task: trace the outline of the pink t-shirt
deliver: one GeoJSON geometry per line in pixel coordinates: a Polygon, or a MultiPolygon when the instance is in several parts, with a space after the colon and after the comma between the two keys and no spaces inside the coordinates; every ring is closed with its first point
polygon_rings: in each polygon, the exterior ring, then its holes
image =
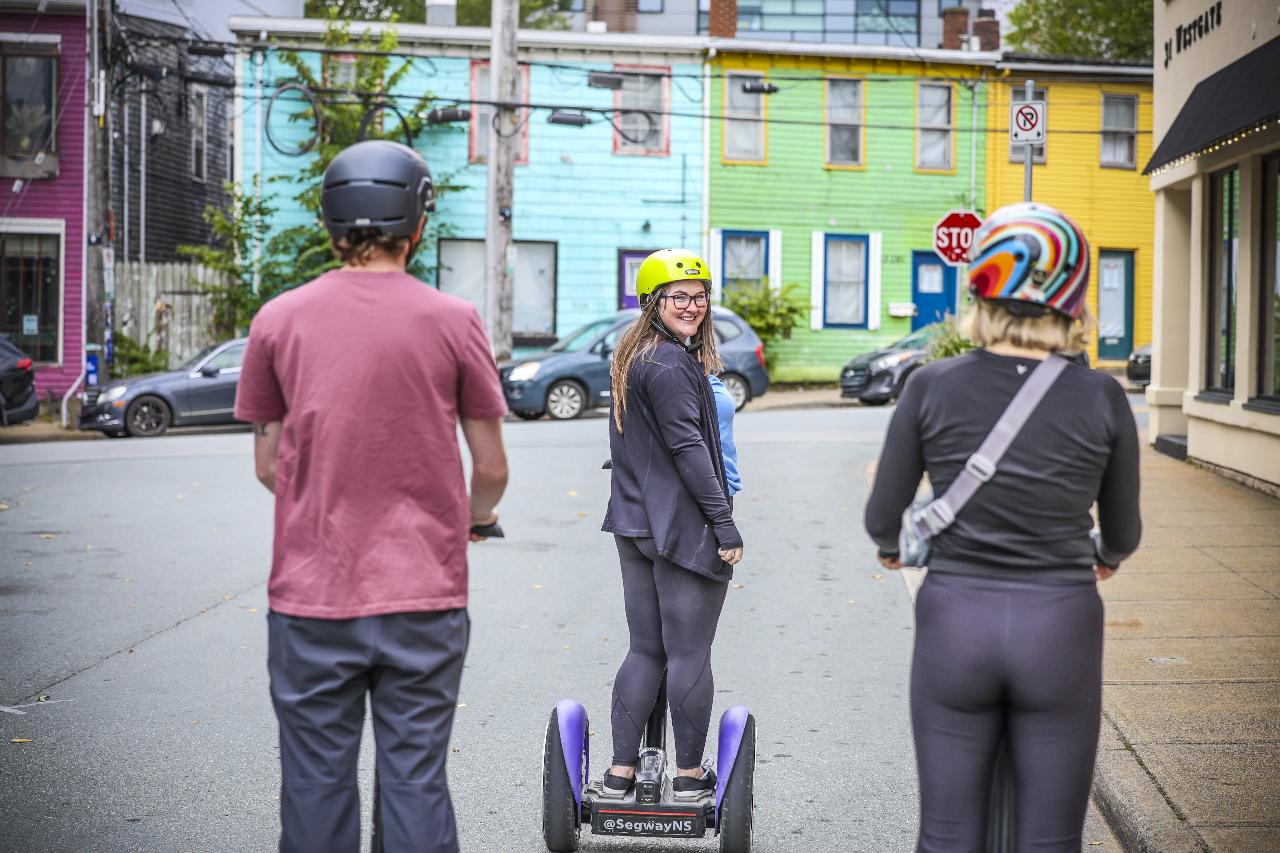
{"type": "Polygon", "coordinates": [[[470,510],[457,435],[458,418],[489,419],[502,417],[507,409],[488,339],[476,310],[467,302],[441,293],[406,273],[335,270],[264,305],[253,321],[238,386],[235,416],[251,423],[283,421],[276,468],[274,548],[268,593],[271,609],[293,616],[340,619],[409,611],[434,611],[464,607],[467,601],[467,553],[470,510]]]}

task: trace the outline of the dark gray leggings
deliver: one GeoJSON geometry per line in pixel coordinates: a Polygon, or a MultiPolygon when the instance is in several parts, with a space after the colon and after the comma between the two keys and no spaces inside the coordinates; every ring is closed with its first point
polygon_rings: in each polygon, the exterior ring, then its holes
{"type": "Polygon", "coordinates": [[[911,711],[921,791],[920,853],[982,853],[985,849],[987,815],[994,761],[1001,735],[1007,739],[1014,783],[1015,849],[1020,853],[1079,853],[1097,746],[1101,712],[1103,608],[1095,583],[991,578],[930,572],[916,601],[916,633],[911,679],[911,711]]]}
{"type": "Polygon", "coordinates": [[[615,765],[635,764],[644,728],[657,696],[664,668],[671,719],[675,738],[677,768],[695,769],[702,761],[714,696],[710,652],[728,583],[711,580],[667,561],[656,552],[653,540],[615,536],[623,581],[625,608],[630,637],[629,651],[615,678],[611,716],[615,765]]]}

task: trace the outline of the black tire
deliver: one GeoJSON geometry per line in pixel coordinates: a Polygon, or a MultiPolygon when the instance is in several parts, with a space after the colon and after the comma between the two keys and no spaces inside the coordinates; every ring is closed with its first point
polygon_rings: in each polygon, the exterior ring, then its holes
{"type": "Polygon", "coordinates": [[[543,798],[542,811],[544,840],[550,853],[572,853],[578,850],[580,834],[579,816],[564,757],[558,722],[558,711],[552,710],[545,739],[543,769],[543,798]]]}
{"type": "Polygon", "coordinates": [[[537,420],[544,416],[543,412],[516,411],[512,413],[522,420],[530,421],[537,420]]]}
{"type": "Polygon", "coordinates": [[[917,368],[912,368],[900,377],[893,393],[893,400],[897,400],[901,395],[905,387],[907,381],[917,368]]]}
{"type": "Polygon", "coordinates": [[[113,438],[113,439],[126,437],[128,433],[124,431],[119,431],[114,430],[110,431],[104,431],[103,434],[108,438],[113,438]]]}
{"type": "Polygon", "coordinates": [[[547,414],[553,419],[565,420],[578,418],[586,411],[589,406],[586,389],[576,381],[570,380],[561,380],[556,382],[548,389],[545,409],[547,414]]]}
{"type": "Polygon", "coordinates": [[[748,716],[741,743],[720,805],[718,826],[721,853],[750,853],[752,846],[752,828],[754,801],[754,777],[756,746],[756,724],[753,714],[748,716]]]}
{"type": "Polygon", "coordinates": [[[886,405],[890,402],[892,398],[859,398],[860,403],[865,406],[881,406],[886,405]]]}
{"type": "Polygon", "coordinates": [[[125,420],[128,434],[137,437],[154,437],[162,435],[168,428],[171,422],[171,411],[167,403],[159,397],[151,395],[144,395],[133,401],[127,409],[125,420]]]}
{"type": "Polygon", "coordinates": [[[721,376],[721,381],[734,399],[735,411],[740,411],[751,399],[750,385],[744,377],[734,373],[726,373],[721,376]]]}

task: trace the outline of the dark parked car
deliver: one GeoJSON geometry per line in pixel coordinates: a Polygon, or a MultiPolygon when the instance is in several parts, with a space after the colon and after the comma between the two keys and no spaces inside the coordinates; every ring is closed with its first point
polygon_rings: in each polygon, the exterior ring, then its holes
{"type": "Polygon", "coordinates": [[[884,348],[858,356],[851,360],[842,371],[840,379],[842,397],[855,398],[868,405],[883,405],[898,397],[908,376],[928,359],[931,341],[939,328],[939,324],[931,324],[915,331],[884,348]]]}
{"type": "Polygon", "coordinates": [[[1136,348],[1129,357],[1126,371],[1127,377],[1133,385],[1145,386],[1150,384],[1151,378],[1152,346],[1147,344],[1136,348]]]}
{"type": "Polygon", "coordinates": [[[9,426],[34,419],[38,409],[38,396],[35,391],[32,359],[9,339],[7,335],[0,334],[0,425],[9,426]]]}
{"type": "MultiPolygon", "coordinates": [[[[543,352],[504,362],[499,367],[503,387],[510,410],[519,417],[532,420],[547,414],[556,419],[576,418],[591,408],[608,406],[610,399],[610,356],[622,334],[639,313],[631,308],[594,321],[562,338],[543,352]]],[[[713,324],[725,370],[721,377],[739,409],[751,399],[767,392],[769,381],[765,368],[763,344],[747,323],[735,313],[720,307],[713,307],[713,324]]]]}
{"type": "Polygon", "coordinates": [[[162,435],[170,426],[220,425],[236,423],[233,413],[237,384],[247,340],[243,338],[210,346],[174,371],[123,378],[85,392],[79,422],[80,429],[100,430],[110,437],[162,435]]]}

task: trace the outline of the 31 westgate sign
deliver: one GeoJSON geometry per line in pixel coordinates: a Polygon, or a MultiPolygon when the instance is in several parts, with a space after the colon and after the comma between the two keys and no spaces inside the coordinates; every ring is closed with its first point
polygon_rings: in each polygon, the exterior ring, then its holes
{"type": "Polygon", "coordinates": [[[1180,25],[1176,27],[1175,38],[1166,40],[1164,44],[1164,66],[1168,66],[1175,52],[1179,54],[1212,31],[1222,26],[1222,0],[1218,0],[1186,25],[1180,25]]]}

